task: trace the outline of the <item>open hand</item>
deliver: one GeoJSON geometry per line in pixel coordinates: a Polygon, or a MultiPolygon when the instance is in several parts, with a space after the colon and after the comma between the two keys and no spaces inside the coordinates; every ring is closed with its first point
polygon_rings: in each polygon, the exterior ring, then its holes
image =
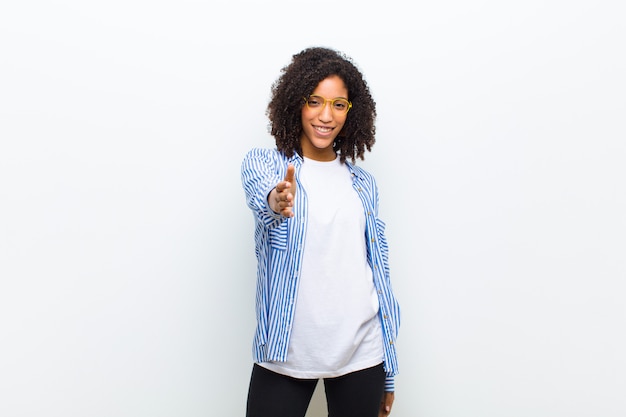
{"type": "Polygon", "coordinates": [[[271,208],[274,212],[279,213],[286,217],[294,217],[293,206],[296,191],[295,168],[291,163],[287,168],[287,172],[283,181],[279,182],[269,195],[268,198],[268,202],[271,208]]]}

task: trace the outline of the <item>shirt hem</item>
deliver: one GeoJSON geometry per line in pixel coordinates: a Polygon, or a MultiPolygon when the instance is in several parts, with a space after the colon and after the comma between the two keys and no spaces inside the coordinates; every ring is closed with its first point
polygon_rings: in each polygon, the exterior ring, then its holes
{"type": "Polygon", "coordinates": [[[257,362],[257,364],[271,371],[294,378],[303,379],[335,378],[354,372],[376,366],[384,362],[381,358],[376,358],[349,365],[338,370],[328,371],[306,371],[288,368],[281,365],[280,362],[257,362]]]}

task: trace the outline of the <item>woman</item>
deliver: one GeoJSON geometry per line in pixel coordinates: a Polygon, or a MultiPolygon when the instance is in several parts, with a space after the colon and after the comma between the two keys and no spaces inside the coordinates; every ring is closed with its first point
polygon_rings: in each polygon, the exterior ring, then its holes
{"type": "Polygon", "coordinates": [[[375,142],[375,104],[364,78],[350,58],[332,49],[315,47],[306,49],[295,55],[272,87],[272,95],[267,112],[277,149],[251,149],[242,162],[242,180],[247,202],[255,217],[255,237],[257,262],[256,329],[253,349],[254,361],[248,396],[247,417],[304,417],[318,379],[324,380],[329,417],[376,417],[389,415],[394,399],[394,375],[398,372],[395,345],[399,323],[399,306],[393,294],[389,278],[388,251],[383,222],[378,217],[378,190],[373,176],[354,164],[375,142]]]}

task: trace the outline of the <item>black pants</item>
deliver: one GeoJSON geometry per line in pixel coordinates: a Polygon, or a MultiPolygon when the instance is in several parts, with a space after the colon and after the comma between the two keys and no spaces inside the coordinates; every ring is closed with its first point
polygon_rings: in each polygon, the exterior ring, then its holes
{"type": "MultiPolygon", "coordinates": [[[[279,374],[254,364],[249,388],[246,417],[304,417],[318,381],[317,379],[298,379],[279,374]]],[[[329,417],[377,417],[384,389],[385,375],[382,364],[335,378],[325,378],[324,383],[329,417]]]]}

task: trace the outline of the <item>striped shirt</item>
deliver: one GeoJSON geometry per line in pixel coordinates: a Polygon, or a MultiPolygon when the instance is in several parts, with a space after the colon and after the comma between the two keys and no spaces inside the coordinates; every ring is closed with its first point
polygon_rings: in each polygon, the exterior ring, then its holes
{"type": "MultiPolygon", "coordinates": [[[[299,171],[303,161],[296,153],[291,159],[276,150],[258,149],[249,150],[242,163],[241,174],[247,204],[253,212],[255,219],[255,252],[257,259],[256,313],[257,325],[253,342],[253,357],[256,362],[286,361],[294,314],[305,238],[307,230],[307,195],[299,181],[299,171]],[[267,196],[278,183],[284,180],[288,164],[295,165],[297,188],[293,209],[294,217],[288,218],[272,211],[267,202],[267,196]]],[[[365,231],[368,262],[372,269],[374,283],[378,296],[384,355],[383,362],[387,377],[385,391],[394,391],[394,377],[398,372],[397,355],[395,345],[400,323],[400,309],[393,293],[389,275],[388,248],[384,233],[385,225],[378,217],[378,190],[373,176],[366,171],[346,161],[346,165],[353,177],[353,187],[362,201],[366,220],[365,231]]]]}

